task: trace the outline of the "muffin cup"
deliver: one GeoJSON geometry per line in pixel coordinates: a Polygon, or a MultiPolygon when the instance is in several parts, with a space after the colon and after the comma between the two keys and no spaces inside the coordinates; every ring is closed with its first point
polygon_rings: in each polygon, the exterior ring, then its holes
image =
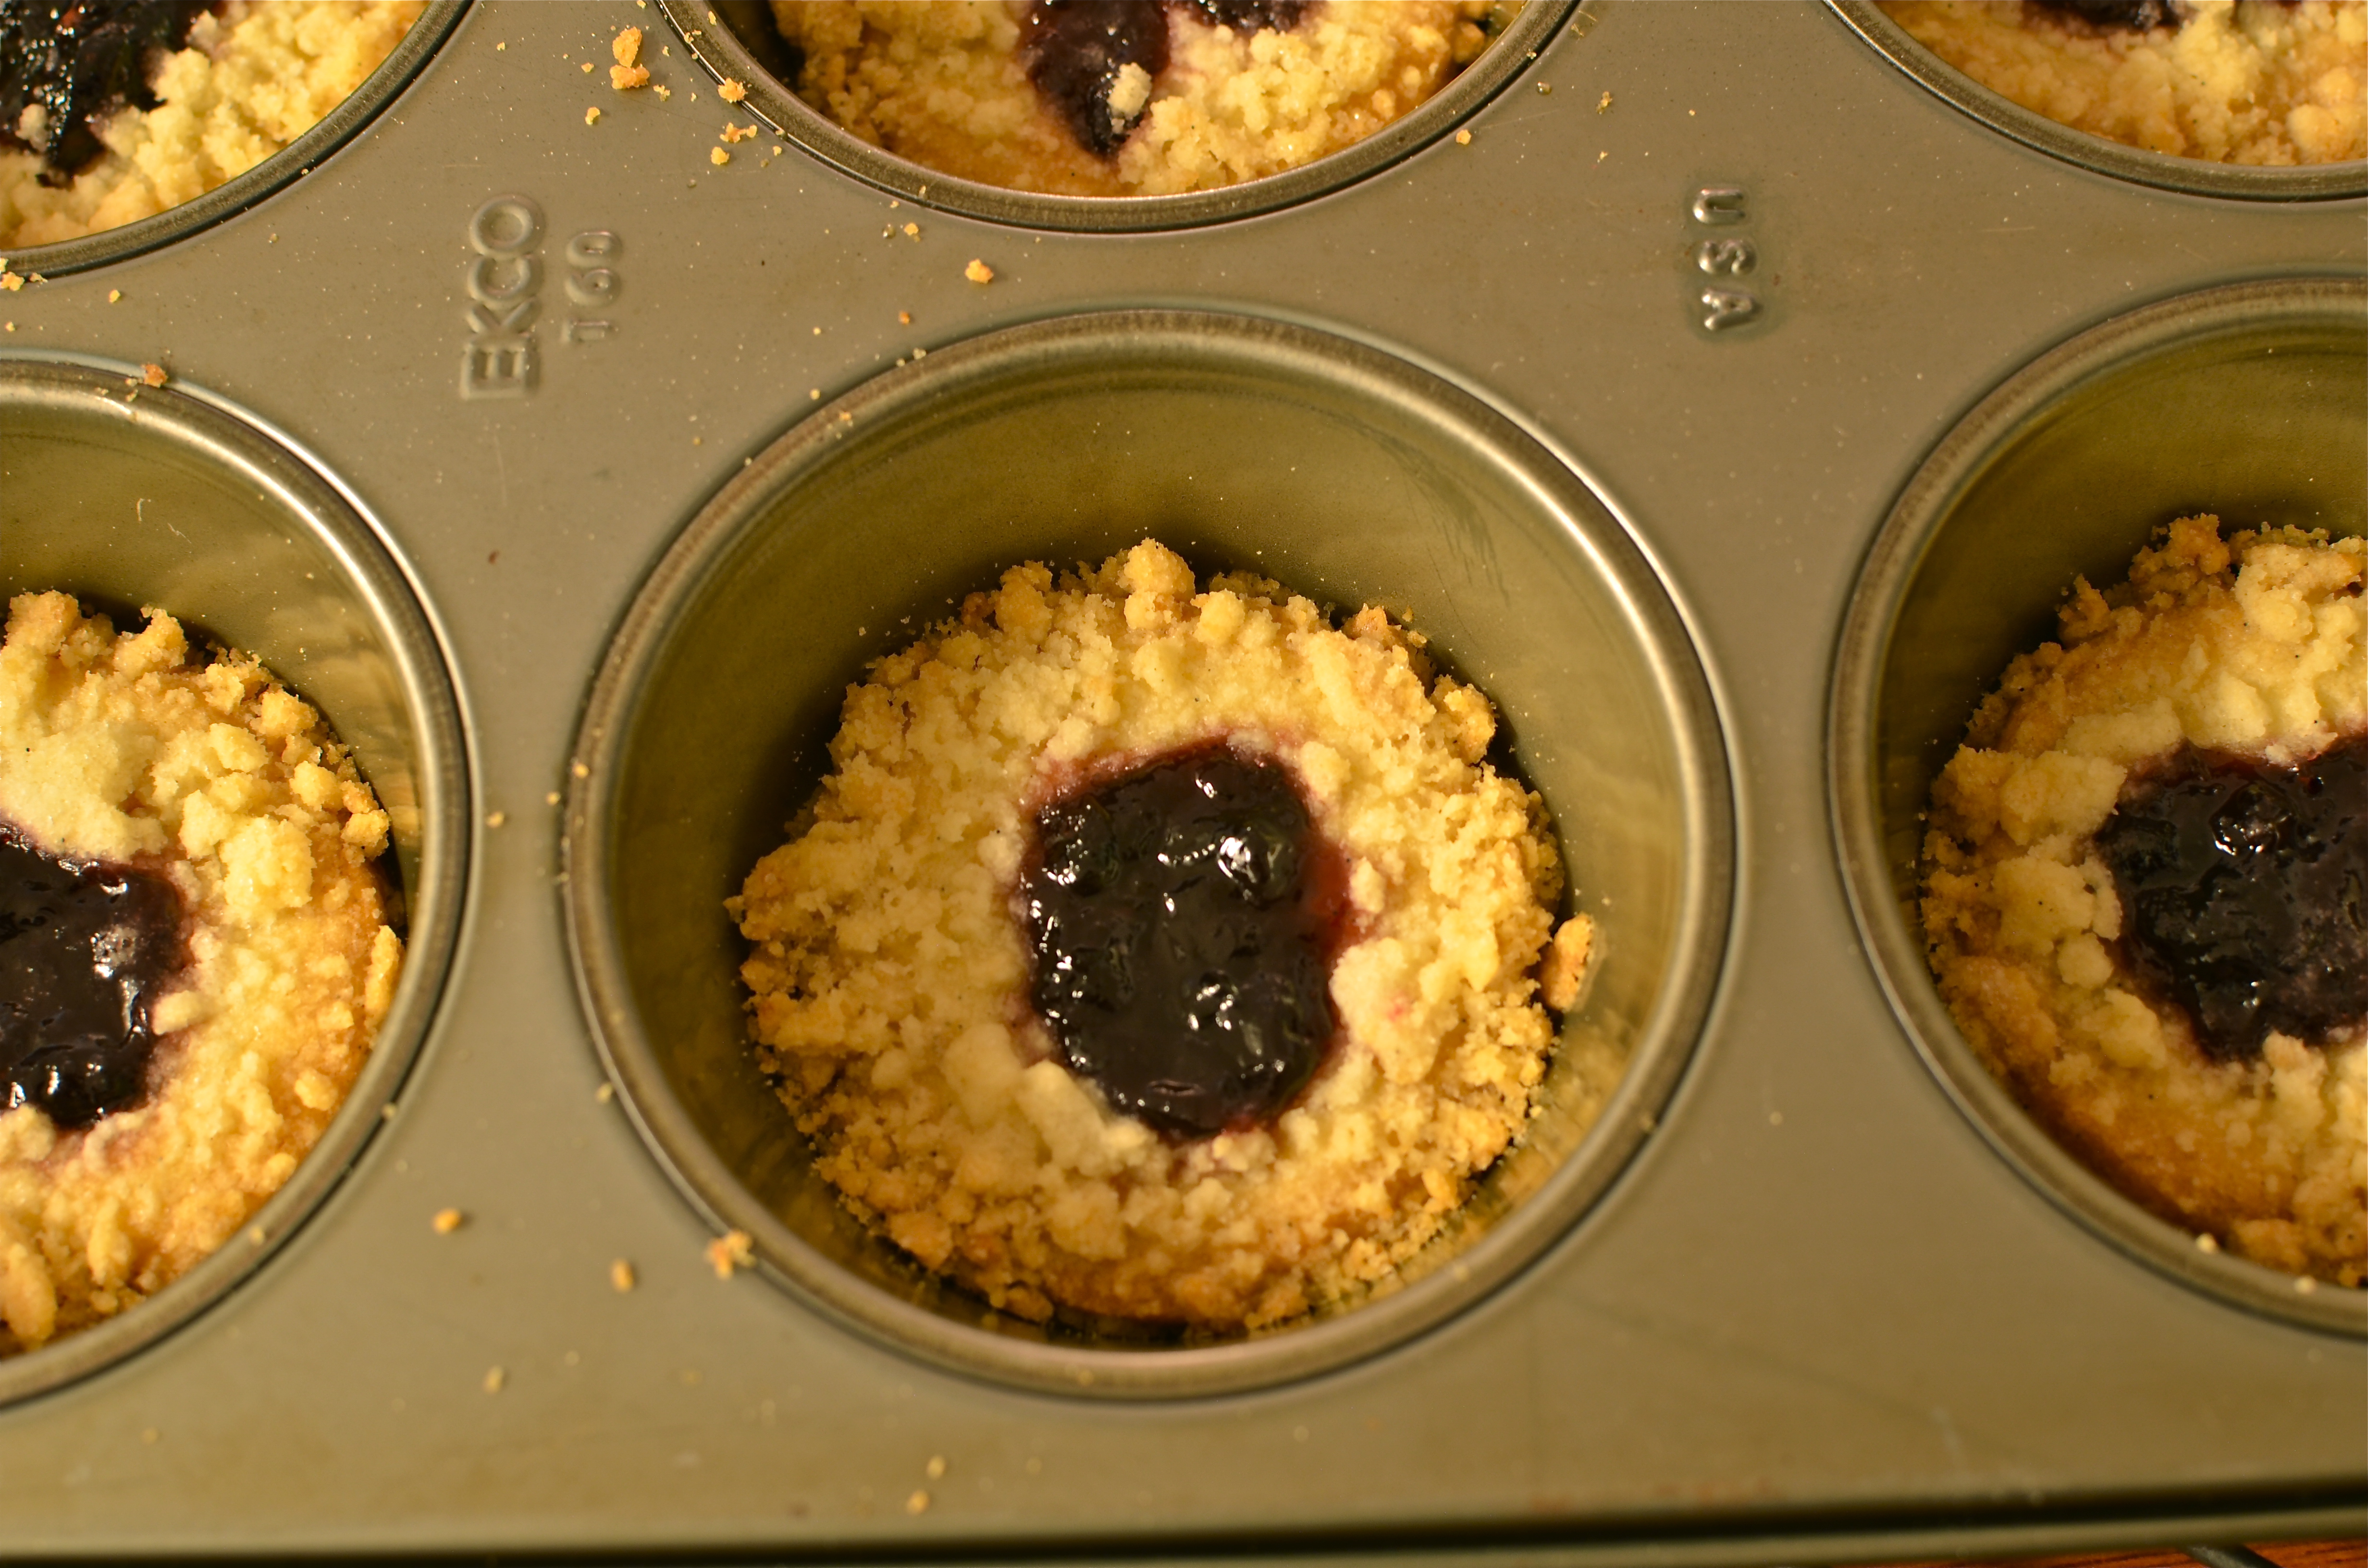
{"type": "Polygon", "coordinates": [[[2074,1218],[2141,1261],[2226,1300],[2300,1324],[2368,1335],[2368,1292],[2324,1285],[2300,1290],[2292,1277],[2199,1247],[2194,1237],[2127,1199],[2057,1145],[1988,1073],[1954,1024],[1927,968],[1918,904],[1925,802],[1975,708],[2013,657],[2055,636],[2055,614],[2076,575],[2117,582],[2157,528],[2176,517],[2212,511],[2232,526],[2292,526],[2356,536],[2368,519],[2368,285],[2355,279],[2298,279],[2225,287],[2146,306],[2086,332],[2032,362],[1973,407],[1916,471],[1876,537],[1849,609],[1838,653],[1829,722],[1829,795],[1853,913],[1885,991],[1918,1048],[1967,1117],[2021,1175],[2074,1218]]]}
{"type": "Polygon", "coordinates": [[[1673,607],[1618,520],[1563,463],[1486,405],[1395,358],[1309,331],[1232,316],[1137,312],[1053,320],[953,345],[825,406],[763,450],[691,520],[632,603],[590,693],[564,825],[568,931],[594,1035],[645,1140],[677,1185],[714,1224],[747,1232],[765,1271],[848,1324],[932,1361],[1023,1387],[1125,1396],[1180,1396],[1262,1386],[1335,1367],[1403,1340],[1480,1299],[1552,1245],[1617,1176],[1674,1086],[1708,1006],[1724,944],[1732,869],[1731,808],[1723,749],[1705,683],[1673,607]],[[1497,704],[1522,774],[1546,798],[1582,907],[1599,919],[1605,947],[1589,998],[1562,1026],[1565,1043],[1595,1035],[1626,1052],[1617,1085],[1585,1085],[1566,1051],[1548,1072],[1540,1114],[1447,1233],[1369,1296],[1261,1336],[1173,1344],[1121,1324],[1025,1324],[937,1279],[857,1224],[821,1179],[752,1055],[736,969],[747,951],[723,907],[819,783],[846,686],[1012,563],[1097,561],[1148,535],[1180,550],[1199,571],[1248,567],[1344,609],[1375,602],[1405,616],[1497,704]]]}
{"type": "Polygon", "coordinates": [[[1848,26],[1913,80],[1962,112],[2027,146],[2099,174],[2176,192],[2272,202],[2344,199],[2368,195],[2368,161],[2280,167],[2239,165],[2156,153],[2078,131],[2026,108],[1947,64],[1880,9],[1874,0],[1826,0],[1848,26]]]}
{"type": "Polygon", "coordinates": [[[1186,228],[1235,220],[1294,205],[1355,182],[1408,156],[1450,131],[1522,74],[1569,17],[1579,31],[1588,25],[1576,0],[1530,0],[1476,60],[1422,105],[1361,142],[1293,170],[1216,190],[1144,197],[1080,197],[1024,192],[964,179],[903,159],[855,136],[804,103],[782,74],[788,60],[764,0],[660,0],[660,7],[694,56],[716,77],[743,83],[747,95],[736,107],[761,119],[808,153],[894,196],[953,212],[1014,226],[1083,233],[1133,233],[1186,228]]]}
{"type": "Polygon", "coordinates": [[[424,12],[380,65],[357,89],[287,147],[214,189],[148,217],[76,239],[39,245],[0,246],[11,270],[23,275],[58,277],[118,261],[166,245],[244,211],[310,171],[347,142],[404,91],[459,22],[466,8],[466,0],[429,0],[424,12]]]}
{"type": "Polygon", "coordinates": [[[406,956],[395,996],[360,1074],[322,1138],[242,1233],[151,1300],[97,1325],[0,1364],[0,1404],[48,1390],[131,1356],[229,1293],[324,1201],[377,1127],[425,1038],[458,936],[467,856],[469,790],[461,718],[438,640],[401,567],[353,498],[281,437],[202,392],[141,385],[137,367],[13,353],[0,357],[0,593],[61,589],[134,630],[142,606],[160,606],[191,631],[251,653],[321,711],[353,756],[391,818],[406,956]]]}

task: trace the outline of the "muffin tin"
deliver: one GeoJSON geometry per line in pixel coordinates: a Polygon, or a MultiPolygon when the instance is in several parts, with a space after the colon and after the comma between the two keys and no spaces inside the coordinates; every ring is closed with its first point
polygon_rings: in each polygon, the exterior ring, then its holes
{"type": "Polygon", "coordinates": [[[90,1335],[1,1369],[0,1463],[17,1483],[13,1551],[718,1551],[969,1558],[1837,1559],[2353,1529],[2367,1496],[2368,1312],[2222,1259],[2201,1277],[2036,1153],[1963,1064],[1916,965],[1896,853],[1956,687],[2043,622],[2057,577],[2226,490],[2359,531],[2368,294],[2356,170],[2304,201],[2185,195],[2029,147],[1927,93],[1827,7],[1592,4],[1562,12],[1517,69],[1359,175],[1273,205],[1260,190],[1100,234],[1044,214],[966,212],[809,156],[818,128],[712,151],[728,109],[690,52],[723,18],[622,4],[472,6],[395,99],[304,179],[173,244],[11,257],[50,279],[0,298],[0,570],[125,604],[152,598],[259,652],[416,783],[410,1010],[433,1017],[406,1077],[398,1037],[252,1256],[90,1335]],[[1585,1026],[1628,1030],[1637,1064],[1591,1135],[1565,1138],[1551,1115],[1454,1250],[1397,1293],[1268,1340],[1182,1347],[1014,1333],[863,1243],[767,1131],[730,1030],[728,928],[712,902],[814,775],[837,686],[944,601],[1026,554],[1091,555],[1149,525],[1208,563],[1260,563],[1314,595],[1402,608],[1498,698],[1613,947],[1585,1026]],[[100,420],[149,462],[210,431],[268,482],[218,549],[107,548],[18,466],[75,463],[65,422],[100,420]],[[2136,365],[2207,359],[2226,347],[2267,394],[2164,394],[2199,426],[2227,418],[2259,439],[2172,438],[2083,389],[2136,365]],[[2030,455],[2086,418],[2116,445],[2078,527],[2018,530],[1981,483],[2020,472],[2066,496],[2079,460],[2030,455]],[[671,98],[607,88],[608,40],[634,24],[671,98]],[[2294,314],[2308,315],[2324,374],[2260,369],[2294,314]],[[751,1231],[759,1267],[719,1281],[702,1253],[723,1223],[751,1231]],[[289,538],[320,558],[322,590],[239,558],[289,538]],[[110,390],[153,360],[175,381],[131,403],[110,390]],[[2287,444],[2309,490],[2279,489],[2261,444],[2287,444]],[[339,689],[329,627],[376,673],[339,689]]]}

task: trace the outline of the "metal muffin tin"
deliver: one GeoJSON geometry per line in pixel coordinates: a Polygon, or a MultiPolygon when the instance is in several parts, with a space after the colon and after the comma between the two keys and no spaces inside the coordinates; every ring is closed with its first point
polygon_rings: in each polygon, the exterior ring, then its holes
{"type": "MultiPolygon", "coordinates": [[[[1937,522],[1926,484],[2092,327],[2203,318],[2222,285],[2359,276],[2368,266],[2358,199],[2263,202],[2169,192],[2032,149],[1927,94],[1824,6],[1587,4],[1446,137],[1311,199],[1268,210],[1258,190],[1131,234],[989,221],[894,195],[767,138],[711,164],[726,106],[658,11],[620,4],[472,6],[401,96],[310,176],[188,239],[0,296],[10,377],[59,355],[112,372],[152,360],[322,475],[381,531],[459,690],[474,834],[452,962],[428,1037],[386,1119],[308,1221],[260,1268],[168,1336],[0,1411],[16,1551],[676,1550],[825,1556],[1742,1561],[1891,1556],[2358,1528],[2368,1375],[2359,1314],[2306,1324],[2181,1279],[2098,1234],[1996,1151],[1918,1054],[1946,1034],[1907,1001],[1864,753],[1833,750],[1881,658],[1849,610],[1901,590],[1896,541],[1937,522]],[[701,1252],[734,1196],[643,1147],[667,1101],[602,1011],[596,873],[637,765],[598,724],[702,550],[792,520],[836,441],[856,450],[869,416],[959,419],[962,381],[1036,341],[1125,346],[1124,322],[1239,346],[1272,332],[1313,385],[1397,385],[1482,436],[1474,465],[1535,480],[1527,515],[1651,625],[1649,668],[1702,670],[1719,733],[1676,778],[1702,922],[1657,1062],[1683,1076],[1549,1246],[1396,1334],[1193,1397],[1054,1393],[759,1276],[715,1279],[701,1252]],[[607,89],[608,40],[643,25],[670,100],[607,89]],[[574,982],[567,910],[622,1088],[613,1096],[574,982]],[[1732,817],[1732,887],[1713,835],[1732,817]]],[[[897,518],[872,550],[843,514],[819,556],[919,610],[962,585],[931,574],[1104,539],[1043,514],[918,548],[928,519],[897,518]]],[[[1425,615],[1471,602],[1400,550],[1429,520],[1302,528],[1290,558],[1425,615]]],[[[1427,627],[1474,674],[1554,659],[1575,627],[1511,615],[1482,631],[1427,627]]],[[[1221,554],[1270,523],[1231,489],[1175,494],[1179,529],[1221,554]]],[[[882,647],[860,618],[800,655],[832,683],[882,647]]],[[[751,722],[751,747],[826,722],[828,696],[751,722]]],[[[1524,756],[1579,747],[1508,702],[1524,756]]],[[[1427,1281],[1304,1331],[1303,1344],[1418,1297],[1427,1281]]],[[[0,548],[12,585],[35,552],[13,509],[0,548]]],[[[785,556],[772,565],[809,609],[838,608],[785,556]]],[[[2045,595],[2028,582],[1999,606],[2020,638],[2045,595]]],[[[1677,678],[1661,722],[1698,735],[1677,678]]],[[[1584,898],[1588,849],[1556,799],[1584,898]]],[[[2368,427],[2356,378],[2336,427],[2368,427]]]]}

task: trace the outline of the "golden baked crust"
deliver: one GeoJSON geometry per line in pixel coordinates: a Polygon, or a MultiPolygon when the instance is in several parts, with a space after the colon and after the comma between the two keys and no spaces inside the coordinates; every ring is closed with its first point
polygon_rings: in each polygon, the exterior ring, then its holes
{"type": "Polygon", "coordinates": [[[2135,561],[2128,584],[2100,593],[2082,580],[2061,614],[2062,638],[2014,661],[1935,785],[1922,909],[1931,963],[1953,1016],[1992,1072],[2074,1153],[2133,1199],[2273,1268],[2357,1285],[2368,1266],[2368,1047],[2360,1023],[2323,1048],[2273,1033],[2259,1061],[2216,1061],[2201,1050],[2185,1011],[2148,1000],[2116,949],[2123,915],[2114,880],[2094,844],[2130,776],[2191,745],[2291,766],[2368,728],[2368,653],[2363,653],[2362,541],[2280,528],[2221,537],[2217,517],[2183,518],[2135,561]]]}
{"type": "MultiPolygon", "coordinates": [[[[1315,605],[1255,577],[1219,576],[1203,592],[1174,553],[1148,542],[1058,583],[1043,566],[1019,566],[848,692],[826,779],[798,837],[759,861],[730,909],[755,949],[744,968],[758,1054],[849,1207],[916,1257],[1017,1312],[1042,1318],[1054,1307],[1222,1328],[1272,1324],[1386,1275],[1431,1238],[1522,1129],[1554,1034],[1535,978],[1563,875],[1536,797],[1481,761],[1496,720],[1478,692],[1427,672],[1417,639],[1370,608],[1335,631],[1315,605]],[[1269,1128],[1175,1144],[1118,1114],[1061,1064],[1029,1006],[1028,962],[1012,902],[1031,814],[1057,778],[1099,758],[1158,756],[1217,738],[1283,761],[1302,782],[1320,826],[1347,854],[1360,930],[1331,971],[1343,1042],[1305,1094],[1269,1128]]],[[[1573,997],[1590,947],[1582,919],[1559,944],[1554,983],[1573,997]]]]}
{"type": "Polygon", "coordinates": [[[382,62],[424,10],[425,0],[232,0],[220,16],[202,15],[192,28],[188,46],[161,59],[150,83],[159,100],[154,109],[129,108],[112,118],[101,133],[108,153],[64,187],[41,183],[42,161],[34,153],[0,148],[0,247],[46,244],[78,238],[154,215],[213,189],[282,150],[344,100],[382,62]]]}
{"type": "Polygon", "coordinates": [[[1178,6],[1170,16],[1171,60],[1156,80],[1131,65],[1114,89],[1114,107],[1141,119],[1111,160],[1087,153],[1041,99],[1018,55],[1026,0],[772,0],[778,29],[805,54],[797,89],[805,101],[855,135],[912,162],[962,178],[1019,190],[1085,196],[1157,195],[1215,188],[1294,168],[1359,142],[1419,106],[1485,47],[1488,0],[1326,0],[1291,31],[1238,34],[1178,6]]]}
{"type": "Polygon", "coordinates": [[[2039,6],[1991,0],[1881,0],[1882,7],[1941,60],[2025,108],[2082,131],[2152,152],[2236,165],[2293,166],[2368,157],[2368,6],[2360,0],[2188,0],[2184,23],[2176,29],[2129,31],[2096,28],[2039,6]]]}
{"type": "Polygon", "coordinates": [[[149,1098],[79,1131],[63,1131],[32,1105],[0,1116],[0,1355],[18,1352],[117,1313],[170,1283],[238,1232],[315,1143],[359,1073],[393,994],[402,956],[373,859],[386,846],[390,821],[315,711],[238,653],[193,663],[179,624],[154,609],[142,631],[116,635],[104,617],[85,618],[65,594],[14,598],[0,654],[0,817],[51,856],[130,863],[167,875],[182,898],[190,966],[154,1006],[149,1098]]]}

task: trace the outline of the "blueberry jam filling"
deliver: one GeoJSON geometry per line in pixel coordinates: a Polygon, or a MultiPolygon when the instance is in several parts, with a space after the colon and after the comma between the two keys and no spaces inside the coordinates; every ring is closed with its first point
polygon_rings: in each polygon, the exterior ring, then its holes
{"type": "Polygon", "coordinates": [[[1297,23],[1309,0],[1034,0],[1025,15],[1019,50],[1030,81],[1059,114],[1081,147],[1101,157],[1112,156],[1133,129],[1136,117],[1120,119],[1110,108],[1110,95],[1122,67],[1133,63],[1155,79],[1167,67],[1170,51],[1167,14],[1171,3],[1198,13],[1207,21],[1240,31],[1287,30],[1297,23]]]}
{"type": "Polygon", "coordinates": [[[1328,991],[1331,963],[1352,932],[1344,858],[1316,827],[1285,767],[1212,744],[1164,758],[1060,798],[1036,814],[1034,846],[1019,890],[1033,973],[1031,998],[1069,1069],[1097,1085],[1113,1107],[1173,1139],[1189,1140],[1266,1123],[1284,1110],[1322,1066],[1337,1028],[1328,991]]]}
{"type": "Polygon", "coordinates": [[[2043,8],[2085,21],[2099,28],[2132,31],[2146,31],[2180,26],[2184,18],[2180,0],[2035,0],[2043,8]]]}
{"type": "Polygon", "coordinates": [[[0,142],[40,153],[44,183],[64,184],[105,153],[95,128],[126,107],[155,108],[147,81],[155,55],[181,49],[197,17],[213,7],[183,0],[0,0],[0,142]]]}
{"type": "Polygon", "coordinates": [[[2319,1046],[2361,1024],[2368,986],[2368,738],[2353,737],[2298,767],[2280,767],[2229,755],[2190,750],[2162,771],[2135,781],[2096,838],[2124,906],[2124,948],[2143,979],[2192,1017],[2202,1049],[2217,1060],[2252,1060],[2273,1030],[2319,1046]]]}
{"type": "Polygon", "coordinates": [[[184,965],[181,898],[166,878],[134,867],[51,858],[0,826],[0,1111],[28,1105],[41,1108],[61,1130],[83,1130],[108,1114],[133,1108],[145,1097],[148,1063],[154,1043],[151,1019],[152,1000],[184,965]]]}

